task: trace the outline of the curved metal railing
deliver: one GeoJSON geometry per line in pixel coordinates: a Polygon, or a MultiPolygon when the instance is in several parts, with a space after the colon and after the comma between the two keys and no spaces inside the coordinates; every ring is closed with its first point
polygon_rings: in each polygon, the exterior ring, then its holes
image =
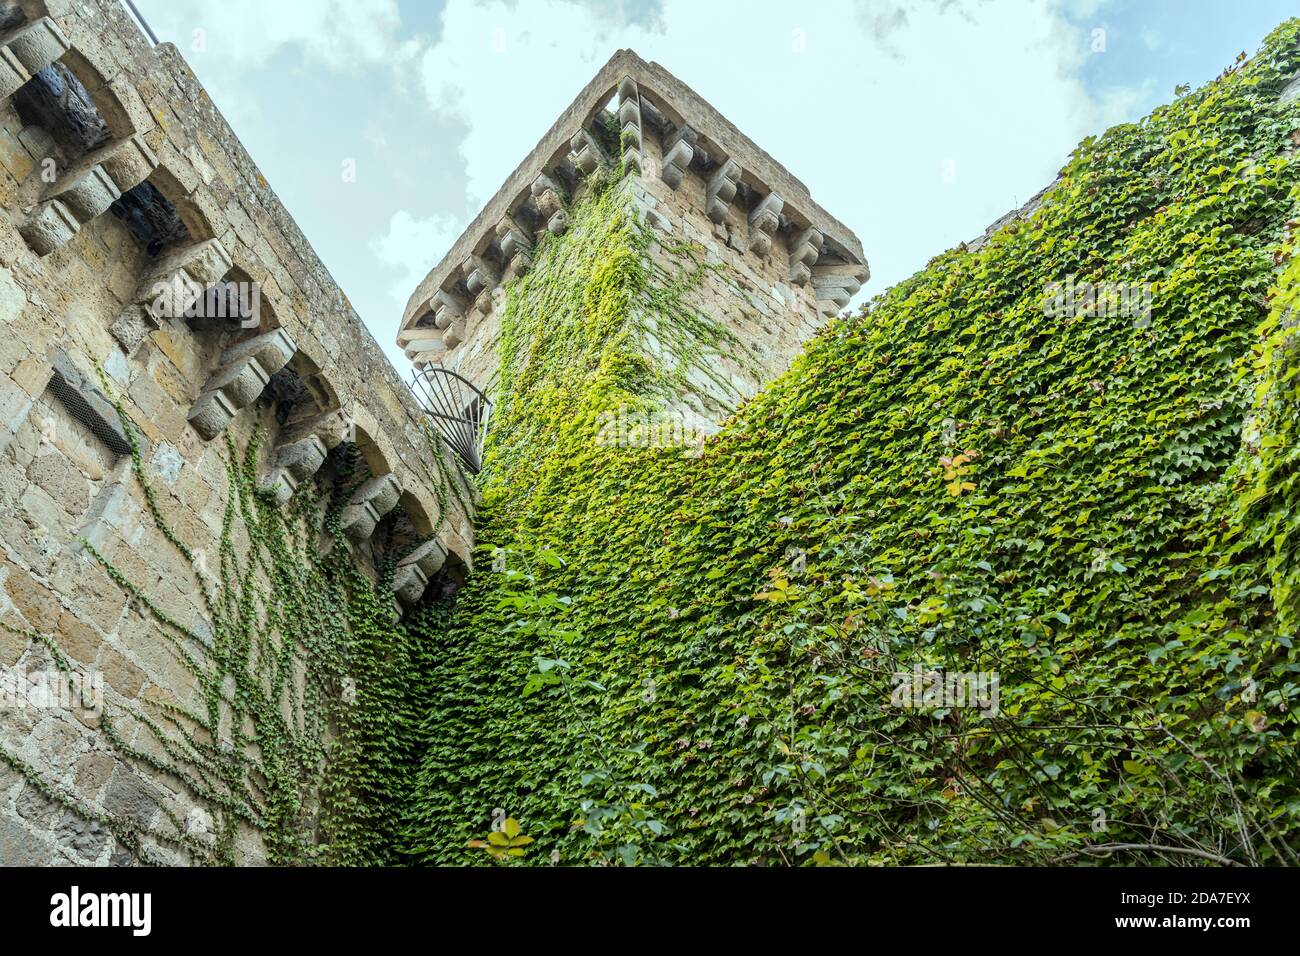
{"type": "Polygon", "coordinates": [[[442,436],[472,474],[478,474],[482,467],[483,446],[492,404],[482,392],[467,379],[452,370],[441,367],[432,366],[413,372],[411,389],[417,400],[435,424],[442,436]]]}

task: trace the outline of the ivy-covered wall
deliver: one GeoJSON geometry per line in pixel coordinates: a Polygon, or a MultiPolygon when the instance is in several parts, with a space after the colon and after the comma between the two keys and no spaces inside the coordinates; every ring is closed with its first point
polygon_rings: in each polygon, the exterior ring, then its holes
{"type": "Polygon", "coordinates": [[[1279,27],[1258,55],[1143,119],[1081,144],[1041,209],[974,252],[958,248],[820,334],[788,372],[737,412],[701,450],[650,447],[608,428],[611,413],[667,407],[691,381],[648,355],[647,330],[671,331],[673,353],[689,368],[739,348],[711,318],[683,308],[680,282],[647,265],[653,237],[632,213],[622,188],[605,185],[573,209],[569,233],[543,242],[531,273],[511,286],[502,325],[501,370],[478,533],[478,569],[428,660],[427,752],[404,826],[412,859],[446,864],[499,859],[539,863],[1300,862],[1297,680],[1295,257],[1300,106],[1280,106],[1277,92],[1300,67],[1300,20],[1279,27]],[[928,675],[982,674],[980,707],[902,692],[934,684],[928,675]],[[1062,309],[1053,297],[1067,283],[1118,292],[1062,309]]]}
{"type": "MultiPolygon", "coordinates": [[[[80,543],[92,565],[103,570],[139,615],[160,657],[176,661],[168,685],[136,696],[120,693],[114,672],[107,688],[87,681],[83,647],[68,629],[49,633],[0,620],[0,633],[29,643],[28,657],[55,677],[50,689],[71,701],[66,709],[94,743],[85,744],[73,787],[60,779],[58,759],[25,760],[12,738],[0,741],[0,780],[22,779],[17,813],[37,823],[48,813],[64,815],[58,836],[87,863],[106,853],[111,865],[158,864],[376,865],[398,862],[405,839],[399,824],[411,800],[421,746],[420,728],[429,704],[432,635],[445,629],[446,605],[433,594],[403,617],[393,603],[392,580],[397,562],[421,542],[388,552],[372,567],[368,548],[347,545],[339,523],[348,498],[369,473],[355,445],[340,445],[321,484],[303,487],[287,506],[259,487],[266,421],[253,427],[243,448],[226,436],[226,502],[215,549],[198,548],[163,510],[159,479],[147,466],[130,419],[119,405],[119,416],[132,445],[130,481],[138,488],[161,547],[172,551],[191,572],[158,581],[106,554],[88,537],[80,543]],[[197,590],[205,613],[186,623],[167,610],[165,594],[179,585],[197,590]],[[86,760],[106,766],[107,795],[96,797],[86,760]]],[[[440,475],[439,495],[461,494],[457,481],[440,475]]]]}

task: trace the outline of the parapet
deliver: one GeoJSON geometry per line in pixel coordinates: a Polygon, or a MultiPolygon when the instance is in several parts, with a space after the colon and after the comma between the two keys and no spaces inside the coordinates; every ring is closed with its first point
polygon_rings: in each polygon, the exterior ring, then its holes
{"type": "Polygon", "coordinates": [[[771,294],[757,297],[753,318],[779,325],[784,318],[798,330],[785,338],[773,330],[771,346],[786,360],[823,318],[838,313],[870,275],[861,244],[848,228],[814,201],[806,186],[684,83],[656,63],[646,62],[631,50],[620,50],[606,63],[491,199],[409,299],[397,340],[418,368],[432,363],[461,370],[485,388],[494,363],[481,357],[494,338],[500,287],[531,267],[530,249],[542,234],[563,232],[569,224],[564,205],[598,164],[621,159],[625,173],[641,178],[638,200],[651,224],[667,233],[679,227],[684,237],[726,251],[732,263],[748,274],[749,285],[771,294]]]}

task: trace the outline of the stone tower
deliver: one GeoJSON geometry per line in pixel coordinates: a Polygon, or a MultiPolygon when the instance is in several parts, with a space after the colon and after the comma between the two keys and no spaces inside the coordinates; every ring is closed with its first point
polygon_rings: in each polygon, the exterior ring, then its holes
{"type": "MultiPolygon", "coordinates": [[[[681,268],[663,253],[663,246],[688,242],[701,248],[710,261],[725,264],[729,278],[711,275],[689,293],[692,306],[724,323],[759,359],[746,365],[722,360],[733,396],[748,397],[785,366],[823,322],[843,309],[870,275],[858,237],[814,201],[807,187],[685,84],[656,63],[647,63],[630,50],[621,50],[606,63],[497,192],[409,299],[397,340],[417,368],[439,366],[455,371],[492,397],[506,283],[531,269],[533,247],[546,233],[563,234],[570,224],[565,204],[582,198],[587,177],[602,164],[621,168],[641,217],[663,238],[648,251],[662,269],[681,268]]],[[[732,404],[719,397],[717,405],[695,417],[716,417],[732,404]]]]}

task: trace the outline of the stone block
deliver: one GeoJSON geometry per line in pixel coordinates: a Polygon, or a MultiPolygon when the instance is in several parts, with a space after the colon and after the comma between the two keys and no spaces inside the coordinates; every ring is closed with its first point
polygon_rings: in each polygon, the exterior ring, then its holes
{"type": "Polygon", "coordinates": [[[784,199],[776,193],[770,193],[754,206],[748,217],[750,233],[748,247],[749,251],[761,256],[765,256],[770,252],[772,236],[779,227],[781,213],[784,207],[784,199]]]}
{"type": "Polygon", "coordinates": [[[6,561],[3,567],[5,573],[4,586],[13,605],[23,617],[30,628],[43,633],[52,633],[57,626],[62,610],[57,596],[54,591],[38,581],[22,568],[6,561]]]}
{"type": "Polygon", "coordinates": [[[349,499],[341,517],[341,524],[348,537],[355,541],[366,540],[371,536],[378,521],[396,506],[401,497],[401,488],[395,476],[390,473],[372,478],[361,485],[349,499]]]}
{"type": "Polygon", "coordinates": [[[319,436],[314,434],[293,443],[278,446],[275,453],[275,466],[285,469],[299,482],[304,481],[313,476],[324,463],[327,453],[326,445],[319,436]]]}
{"type": "Polygon", "coordinates": [[[158,790],[124,765],[119,764],[113,772],[103,800],[105,809],[112,815],[129,821],[141,829],[148,831],[158,813],[161,797],[158,790]]]}
{"type": "Polygon", "coordinates": [[[57,625],[56,641],[61,650],[71,658],[85,665],[89,665],[96,660],[99,648],[103,641],[101,635],[91,626],[81,621],[69,611],[63,611],[58,620],[57,625]]]}
{"type": "Polygon", "coordinates": [[[171,445],[165,442],[159,442],[149,460],[149,472],[160,479],[169,487],[174,486],[179,478],[184,464],[184,460],[178,451],[171,445]]]}
{"type": "Polygon", "coordinates": [[[599,166],[608,165],[608,159],[604,150],[591,133],[586,128],[580,128],[570,139],[570,162],[585,175],[591,175],[599,166]]]}
{"type": "Polygon", "coordinates": [[[89,502],[88,484],[85,475],[65,456],[55,450],[38,456],[28,468],[27,477],[32,483],[46,492],[69,516],[79,517],[85,512],[89,502]]]}
{"type": "Polygon", "coordinates": [[[478,298],[484,291],[492,289],[500,283],[499,275],[485,260],[477,256],[471,256],[466,259],[462,265],[462,271],[465,277],[465,285],[471,296],[478,298]]]}
{"type": "Polygon", "coordinates": [[[624,174],[641,175],[644,173],[644,159],[639,146],[627,142],[623,157],[624,174]]]}
{"type": "Polygon", "coordinates": [[[58,806],[29,781],[15,800],[15,812],[35,828],[43,830],[49,828],[58,815],[58,806]]]}
{"type": "Polygon", "coordinates": [[[630,98],[623,101],[620,105],[618,110],[619,126],[625,130],[630,126],[641,127],[641,113],[639,100],[630,98]]]}
{"type": "Polygon", "coordinates": [[[108,778],[117,763],[111,755],[101,752],[92,752],[84,755],[78,759],[75,770],[74,783],[79,792],[95,797],[108,778]]]}
{"type": "Polygon", "coordinates": [[[411,339],[404,349],[407,358],[413,361],[430,361],[446,351],[442,336],[411,339]]]}
{"type": "MultiPolygon", "coordinates": [[[[17,136],[5,129],[0,129],[0,163],[12,176],[16,183],[21,183],[30,175],[35,168],[35,161],[17,136]]],[[[4,78],[0,75],[0,85],[4,78]]]]}
{"type": "Polygon", "coordinates": [[[134,854],[125,846],[121,844],[116,844],[110,857],[108,865],[114,868],[135,867],[138,862],[134,854]]]}
{"type": "MultiPolygon", "coordinates": [[[[12,667],[19,661],[30,645],[31,639],[24,634],[11,631],[0,626],[0,667],[7,668],[12,667]]],[[[7,612],[0,616],[9,625],[16,628],[22,628],[24,623],[14,616],[12,612],[7,612]]]]}
{"type": "Polygon", "coordinates": [[[811,226],[802,230],[790,243],[790,255],[792,263],[801,263],[809,268],[818,261],[823,240],[822,232],[811,226]]]}
{"type": "Polygon", "coordinates": [[[355,542],[361,542],[369,539],[373,534],[381,516],[370,502],[363,502],[358,504],[347,506],[340,517],[341,527],[345,535],[355,542]]]}
{"type": "MultiPolygon", "coordinates": [[[[689,167],[694,155],[694,147],[692,142],[680,136],[665,154],[660,169],[660,176],[674,191],[680,186],[686,171],[689,167]]],[[[681,134],[684,130],[678,130],[676,134],[681,134]]]]}
{"type": "Polygon", "coordinates": [[[55,22],[49,17],[42,18],[20,26],[0,39],[0,43],[12,57],[11,63],[16,61],[29,75],[33,75],[61,57],[69,48],[69,42],[55,22]]]}
{"type": "Polygon", "coordinates": [[[561,209],[563,205],[559,189],[551,178],[543,174],[539,174],[530,187],[530,191],[533,201],[543,218],[548,219],[561,209]]]}
{"type": "Polygon", "coordinates": [[[382,517],[396,506],[401,497],[401,487],[396,477],[391,474],[384,474],[372,478],[362,484],[349,499],[349,504],[358,504],[365,501],[371,503],[382,517]]]}
{"type": "Polygon", "coordinates": [[[133,355],[139,347],[157,327],[157,323],[145,306],[138,304],[132,304],[118,316],[110,326],[110,332],[120,345],[127,356],[133,355]]]}
{"type": "MultiPolygon", "coordinates": [[[[10,269],[0,268],[0,321],[7,325],[15,321],[28,303],[28,294],[14,279],[10,269]]],[[[23,352],[28,351],[24,347],[23,352]]],[[[9,341],[14,341],[11,337],[9,341]]]]}
{"type": "Polygon", "coordinates": [[[255,358],[259,366],[269,376],[279,371],[290,361],[297,350],[296,344],[285,329],[276,329],[230,346],[221,356],[221,363],[225,365],[241,362],[249,358],[255,358]]]}
{"type": "Polygon", "coordinates": [[[730,158],[723,161],[709,177],[706,188],[706,214],[713,223],[720,223],[725,219],[727,210],[735,196],[741,172],[740,165],[730,158]]]}
{"type": "Polygon", "coordinates": [[[519,250],[509,259],[506,271],[503,275],[503,279],[507,281],[521,276],[527,273],[532,266],[532,257],[527,251],[519,250]]]}
{"type": "Polygon", "coordinates": [[[55,184],[48,197],[62,202],[73,214],[81,224],[85,224],[106,211],[122,194],[108,173],[101,166],[95,165],[55,184]]]}
{"type": "Polygon", "coordinates": [[[58,199],[42,202],[18,230],[31,248],[40,256],[46,256],[72,239],[80,227],[80,223],[70,210],[58,199]]]}
{"type": "Polygon", "coordinates": [[[53,569],[51,575],[51,583],[70,607],[75,608],[79,617],[107,633],[114,627],[128,601],[121,588],[95,560],[83,552],[69,552],[62,556],[53,569]]]}
{"type": "Polygon", "coordinates": [[[7,99],[20,89],[31,77],[9,48],[0,48],[0,99],[7,99]]]}
{"type": "Polygon", "coordinates": [[[280,468],[274,468],[266,475],[259,484],[259,490],[266,494],[270,495],[277,505],[282,506],[291,500],[297,489],[299,483],[287,470],[280,468]]]}
{"type": "MultiPolygon", "coordinates": [[[[340,411],[335,410],[321,414],[285,427],[280,436],[281,444],[292,444],[312,436],[319,438],[326,449],[334,448],[347,438],[349,426],[346,416],[340,411]]],[[[207,466],[215,470],[205,476],[210,482],[224,479],[224,464],[213,462],[207,466]]]]}
{"type": "Polygon", "coordinates": [[[100,653],[99,669],[108,685],[124,697],[133,698],[138,696],[147,677],[144,671],[111,647],[105,646],[100,653]]]}
{"type": "Polygon", "coordinates": [[[0,816],[0,866],[9,867],[28,867],[58,865],[66,862],[48,841],[37,835],[19,819],[0,816]]]}
{"type": "Polygon", "coordinates": [[[168,281],[181,269],[196,282],[206,288],[218,282],[228,274],[233,266],[233,259],[219,239],[210,239],[183,247],[160,258],[146,278],[145,287],[150,288],[157,281],[168,281]]]}
{"type": "Polygon", "coordinates": [[[1280,103],[1285,105],[1300,99],[1300,75],[1296,75],[1282,91],[1280,95],[1280,103]]]}
{"type": "Polygon", "coordinates": [[[455,318],[464,315],[468,305],[460,295],[451,290],[445,289],[440,289],[433,295],[430,305],[435,317],[435,327],[442,329],[447,328],[455,318]]]}
{"type": "Polygon", "coordinates": [[[110,835],[98,821],[85,819],[69,811],[65,811],[63,818],[55,834],[56,839],[60,845],[70,849],[77,857],[86,862],[92,862],[98,858],[107,844],[110,835]]]}
{"type": "Polygon", "coordinates": [[[417,564],[398,566],[394,574],[393,583],[393,589],[395,596],[402,607],[408,608],[416,604],[423,595],[428,585],[429,578],[417,564]]]}
{"type": "Polygon", "coordinates": [[[531,249],[531,244],[527,237],[526,232],[512,217],[503,217],[496,226],[495,230],[504,260],[508,261],[520,252],[531,249]]]}
{"type": "Polygon", "coordinates": [[[221,391],[234,409],[242,409],[252,404],[259,397],[269,381],[270,376],[255,357],[250,356],[220,367],[206,385],[204,391],[221,391]]]}
{"type": "Polygon", "coordinates": [[[201,394],[186,419],[205,440],[210,440],[221,434],[233,419],[238,410],[220,389],[201,394]]]}
{"type": "Polygon", "coordinates": [[[144,182],[158,165],[159,159],[141,136],[135,135],[105,147],[97,156],[99,163],[121,192],[125,192],[144,182]]]}
{"type": "Polygon", "coordinates": [[[419,567],[427,577],[431,577],[439,571],[445,562],[448,553],[446,547],[435,538],[425,542],[402,559],[398,564],[398,568],[414,565],[419,567]]]}
{"type": "Polygon", "coordinates": [[[23,127],[18,134],[19,138],[27,152],[34,158],[42,159],[51,156],[57,150],[57,145],[53,137],[48,130],[41,126],[29,124],[23,127]]]}

